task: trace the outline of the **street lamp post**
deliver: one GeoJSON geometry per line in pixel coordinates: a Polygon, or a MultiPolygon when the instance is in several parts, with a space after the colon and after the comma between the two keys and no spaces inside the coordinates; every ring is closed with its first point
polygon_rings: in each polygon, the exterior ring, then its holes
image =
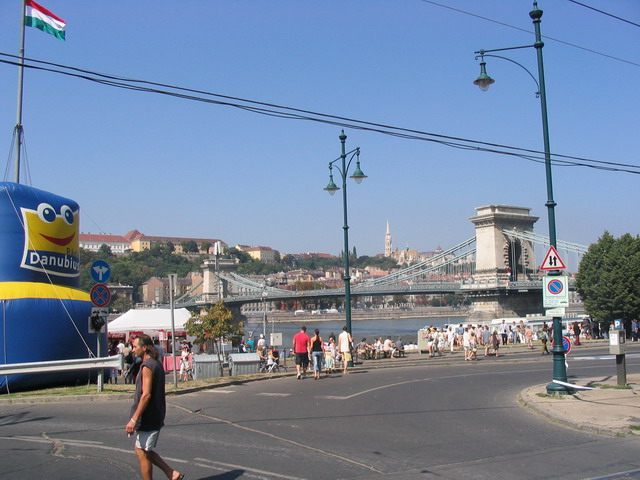
{"type": "MultiPolygon", "coordinates": [[[[548,226],[551,247],[557,247],[555,211],[556,202],[554,201],[549,136],[545,82],[542,49],[544,45],[541,38],[540,24],[543,11],[538,8],[537,1],[533,1],[533,10],[528,14],[533,21],[535,33],[535,43],[530,45],[488,50],[481,50],[476,52],[477,56],[481,58],[480,66],[481,70],[479,77],[473,82],[485,92],[491,84],[495,82],[486,72],[485,57],[492,57],[507,60],[521,67],[533,78],[539,88],[536,94],[540,98],[543,134],[547,198],[548,226]],[[488,53],[526,48],[535,48],[537,55],[538,77],[537,81],[528,69],[512,59],[496,55],[492,55],[488,53]]],[[[561,317],[553,316],[553,339],[554,343],[553,354],[553,379],[564,383],[568,382],[562,338],[562,326],[561,317]]],[[[565,394],[573,392],[570,388],[558,383],[552,382],[547,385],[547,392],[551,394],[556,393],[565,394]]],[[[548,275],[559,275],[560,271],[551,271],[548,275]]]]}
{"type": "MultiPolygon", "coordinates": [[[[275,283],[275,279],[271,277],[266,277],[263,282],[263,289],[261,294],[261,298],[263,311],[263,335],[266,340],[267,311],[266,302],[268,295],[268,288],[272,287],[275,283]]],[[[272,334],[273,332],[273,325],[272,327],[272,334]]]]}
{"type": "MultiPolygon", "coordinates": [[[[351,315],[350,271],[349,260],[348,222],[347,203],[347,180],[348,171],[354,158],[356,158],[356,168],[354,172],[350,177],[358,184],[367,176],[361,171],[359,158],[360,152],[359,147],[347,152],[345,143],[347,138],[343,129],[339,137],[341,144],[341,156],[329,163],[330,180],[324,190],[332,195],[341,188],[334,183],[333,176],[333,168],[335,167],[341,175],[342,185],[343,208],[344,252],[343,250],[344,272],[343,278],[345,291],[345,321],[348,332],[352,335],[351,315]],[[340,166],[334,164],[339,161],[341,162],[340,166]],[[350,155],[349,159],[346,158],[350,155]]],[[[349,367],[353,366],[351,361],[349,367]]]]}

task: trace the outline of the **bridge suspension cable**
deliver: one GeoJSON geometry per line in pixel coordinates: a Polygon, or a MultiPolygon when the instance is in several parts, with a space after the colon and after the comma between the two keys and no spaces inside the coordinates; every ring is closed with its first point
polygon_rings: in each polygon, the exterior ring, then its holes
{"type": "MultiPolygon", "coordinates": [[[[377,279],[369,280],[356,284],[363,287],[378,285],[385,285],[405,280],[425,273],[425,269],[423,268],[434,264],[436,261],[444,259],[449,255],[451,255],[458,251],[475,243],[475,236],[474,236],[449,249],[438,254],[428,259],[398,271],[377,279]]],[[[440,268],[444,263],[439,263],[435,269],[440,268]]],[[[462,257],[456,256],[454,260],[458,261],[462,257]]],[[[469,251],[465,251],[465,255],[471,253],[470,249],[469,251]]],[[[471,251],[475,252],[475,248],[471,251]]]]}
{"type": "MultiPolygon", "coordinates": [[[[544,245],[550,245],[549,237],[531,232],[527,232],[505,229],[501,231],[507,236],[544,245]]],[[[588,250],[588,246],[578,244],[557,239],[557,247],[561,249],[570,251],[579,254],[585,254],[588,250]]]]}
{"type": "MultiPolygon", "coordinates": [[[[475,254],[476,250],[475,248],[465,251],[464,256],[455,256],[437,264],[433,264],[419,270],[411,271],[407,271],[410,269],[404,269],[405,275],[394,275],[390,278],[392,275],[387,275],[378,279],[377,283],[369,282],[356,283],[353,288],[354,290],[359,292],[375,286],[388,286],[411,280],[417,277],[442,271],[444,269],[449,266],[456,265],[461,265],[461,261],[470,255],[475,254]]],[[[471,262],[471,267],[466,273],[473,274],[474,262],[471,262]]]]}

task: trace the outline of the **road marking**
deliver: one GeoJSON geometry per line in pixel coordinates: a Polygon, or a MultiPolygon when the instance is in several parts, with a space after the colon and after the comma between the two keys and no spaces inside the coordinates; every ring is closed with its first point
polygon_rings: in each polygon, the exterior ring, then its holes
{"type": "Polygon", "coordinates": [[[267,392],[260,392],[262,393],[258,393],[255,395],[263,396],[282,397],[286,397],[292,395],[288,393],[267,392]]]}
{"type": "Polygon", "coordinates": [[[272,477],[280,478],[290,480],[304,480],[299,477],[295,477],[279,474],[273,472],[262,470],[254,469],[246,466],[224,463],[201,458],[195,458],[194,460],[208,464],[212,464],[215,466],[220,466],[226,469],[230,469],[237,470],[246,471],[261,475],[266,475],[271,478],[272,477]]]}
{"type": "Polygon", "coordinates": [[[230,426],[275,440],[318,453],[371,471],[382,475],[383,472],[371,466],[344,456],[293,440],[236,423],[232,421],[210,415],[205,414],[200,411],[194,411],[179,405],[173,405],[173,406],[190,414],[213,420],[230,426]]]}
{"type": "MultiPolygon", "coordinates": [[[[325,396],[320,398],[340,400],[348,400],[358,396],[379,390],[398,386],[406,384],[422,382],[427,381],[436,380],[436,378],[428,378],[422,379],[412,380],[390,384],[375,387],[358,392],[348,396],[325,396]]],[[[466,376],[465,374],[460,376],[466,376]]]]}
{"type": "Polygon", "coordinates": [[[234,390],[229,390],[215,389],[212,389],[208,390],[202,390],[206,393],[218,393],[227,394],[236,393],[236,391],[234,390]]]}
{"type": "MultiPolygon", "coordinates": [[[[610,354],[611,355],[591,356],[585,356],[573,357],[570,359],[575,360],[614,360],[616,359],[616,355],[610,354]]],[[[627,358],[639,358],[640,354],[625,354],[627,358]]]]}
{"type": "MultiPolygon", "coordinates": [[[[105,445],[100,442],[51,438],[46,438],[33,436],[0,436],[0,440],[25,441],[23,442],[50,444],[58,442],[65,446],[73,446],[98,449],[115,452],[119,454],[135,455],[132,449],[124,449],[105,445]]],[[[256,470],[248,467],[231,465],[204,459],[193,459],[199,461],[195,464],[193,460],[188,460],[172,457],[164,457],[168,462],[189,465],[195,465],[223,472],[227,472],[230,467],[252,472],[244,474],[251,478],[257,478],[261,479],[272,478],[281,478],[287,480],[295,480],[299,478],[282,475],[271,472],[256,470]]]]}

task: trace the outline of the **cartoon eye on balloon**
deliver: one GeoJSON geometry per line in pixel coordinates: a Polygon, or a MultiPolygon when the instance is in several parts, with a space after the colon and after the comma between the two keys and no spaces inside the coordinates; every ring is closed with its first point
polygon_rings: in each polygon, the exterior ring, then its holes
{"type": "Polygon", "coordinates": [[[42,203],[38,205],[37,212],[38,216],[43,222],[50,223],[54,222],[56,218],[56,213],[52,206],[46,203],[42,203]]]}
{"type": "Polygon", "coordinates": [[[65,223],[69,225],[73,225],[74,221],[74,215],[72,210],[69,206],[65,205],[64,204],[61,208],[60,212],[63,219],[65,223]]]}

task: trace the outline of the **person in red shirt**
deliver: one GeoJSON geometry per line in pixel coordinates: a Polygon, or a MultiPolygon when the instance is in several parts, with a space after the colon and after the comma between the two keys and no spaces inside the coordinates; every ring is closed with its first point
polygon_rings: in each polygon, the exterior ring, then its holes
{"type": "Polygon", "coordinates": [[[295,361],[297,373],[297,379],[301,379],[304,374],[305,376],[309,365],[309,361],[311,354],[311,343],[310,339],[306,333],[306,327],[302,326],[299,333],[296,334],[293,338],[292,346],[295,356],[295,361]]]}

